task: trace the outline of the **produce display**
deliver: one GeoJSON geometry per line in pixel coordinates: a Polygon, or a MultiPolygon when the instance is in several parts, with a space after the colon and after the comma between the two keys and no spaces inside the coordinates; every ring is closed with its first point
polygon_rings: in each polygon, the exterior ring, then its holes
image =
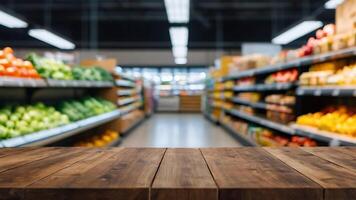
{"type": "Polygon", "coordinates": [[[71,67],[65,64],[61,61],[56,60],[48,58],[41,57],[33,53],[27,56],[27,60],[31,62],[36,68],[41,77],[49,79],[64,80],[73,80],[73,76],[72,72],[71,67]]]}
{"type": "Polygon", "coordinates": [[[251,102],[256,102],[260,101],[261,97],[261,94],[260,93],[250,92],[241,92],[243,93],[239,93],[236,97],[243,100],[251,102]]]}
{"type": "Polygon", "coordinates": [[[339,67],[339,65],[335,63],[325,63],[323,64],[315,65],[311,67],[309,72],[307,72],[303,73],[300,77],[300,83],[301,85],[312,86],[321,86],[332,85],[345,86],[356,85],[356,64],[349,65],[347,66],[339,67]]]}
{"type": "Polygon", "coordinates": [[[297,120],[297,124],[310,126],[318,128],[318,129],[332,132],[347,135],[352,137],[356,137],[356,108],[348,108],[344,106],[338,107],[329,107],[319,112],[306,114],[298,117],[297,120]]]}
{"type": "Polygon", "coordinates": [[[28,78],[39,79],[40,77],[36,70],[32,64],[31,62],[20,59],[15,57],[13,49],[9,47],[5,47],[4,49],[0,50],[0,77],[2,76],[13,77],[24,78],[28,78]]]}
{"type": "Polygon", "coordinates": [[[296,98],[295,96],[280,94],[273,94],[265,97],[265,102],[268,103],[272,104],[287,105],[294,105],[296,102],[296,98]]]}
{"type": "Polygon", "coordinates": [[[96,135],[86,139],[87,140],[80,141],[74,144],[74,146],[79,147],[104,147],[108,145],[119,138],[120,137],[118,132],[111,130],[106,130],[105,132],[98,135],[96,135]]]}
{"type": "Polygon", "coordinates": [[[90,117],[108,112],[112,111],[117,108],[114,104],[109,101],[103,99],[90,97],[88,97],[81,100],[75,100],[65,101],[61,103],[58,107],[59,110],[63,113],[67,115],[71,121],[76,121],[90,117]]]}
{"type": "Polygon", "coordinates": [[[256,81],[254,77],[246,77],[248,78],[244,78],[237,80],[235,85],[240,86],[249,86],[254,85],[256,81]]]}
{"type": "Polygon", "coordinates": [[[112,76],[109,72],[104,69],[100,67],[94,67],[96,66],[91,67],[87,67],[75,66],[77,67],[73,67],[72,71],[74,79],[77,80],[97,81],[113,81],[113,77],[112,76]]]}
{"type": "Polygon", "coordinates": [[[265,81],[266,84],[279,83],[284,83],[293,82],[297,80],[298,80],[298,73],[297,69],[287,69],[289,70],[284,70],[273,73],[266,78],[265,81]]]}
{"type": "Polygon", "coordinates": [[[70,123],[68,116],[58,111],[53,107],[44,105],[43,103],[37,103],[33,105],[17,106],[6,106],[0,109],[0,139],[5,139],[27,134],[56,127],[70,123]]]}
{"type": "Polygon", "coordinates": [[[289,122],[295,119],[295,115],[286,115],[282,114],[282,115],[274,112],[288,113],[286,114],[293,114],[294,107],[296,100],[295,96],[280,94],[273,94],[265,97],[266,107],[268,111],[266,116],[275,119],[280,119],[276,121],[289,122]]]}

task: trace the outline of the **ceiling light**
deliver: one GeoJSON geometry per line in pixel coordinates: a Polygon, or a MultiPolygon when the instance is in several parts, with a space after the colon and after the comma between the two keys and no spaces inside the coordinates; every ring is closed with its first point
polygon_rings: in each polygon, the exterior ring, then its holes
{"type": "Polygon", "coordinates": [[[0,24],[5,26],[9,28],[25,28],[29,25],[26,22],[5,12],[0,10],[0,24]]]}
{"type": "Polygon", "coordinates": [[[188,23],[189,21],[190,0],[165,0],[165,6],[168,18],[168,21],[171,23],[188,23]]]}
{"type": "Polygon", "coordinates": [[[187,27],[171,27],[169,30],[172,46],[187,46],[188,40],[188,31],[187,27]]]}
{"type": "Polygon", "coordinates": [[[185,46],[174,46],[173,48],[172,46],[173,56],[177,58],[186,57],[187,55],[187,47],[185,46]]]}
{"type": "Polygon", "coordinates": [[[178,64],[186,64],[187,62],[187,58],[183,57],[185,58],[175,58],[175,63],[178,64]]]}
{"type": "Polygon", "coordinates": [[[343,0],[330,0],[328,1],[324,4],[324,7],[327,9],[334,9],[339,5],[345,1],[343,0]]]}
{"type": "Polygon", "coordinates": [[[320,21],[305,21],[301,23],[300,23],[292,28],[281,34],[273,39],[272,42],[276,44],[287,44],[309,33],[323,26],[323,23],[320,21]]]}
{"type": "Polygon", "coordinates": [[[75,44],[63,38],[48,31],[44,29],[30,29],[28,33],[30,36],[47,43],[52,45],[58,48],[63,49],[73,49],[75,48],[75,44]]]}

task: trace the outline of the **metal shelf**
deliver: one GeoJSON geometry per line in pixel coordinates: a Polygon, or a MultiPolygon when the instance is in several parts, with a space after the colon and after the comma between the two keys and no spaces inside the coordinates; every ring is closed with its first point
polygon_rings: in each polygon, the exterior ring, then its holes
{"type": "Polygon", "coordinates": [[[44,146],[63,139],[92,128],[103,124],[113,120],[120,116],[120,110],[116,110],[96,116],[85,119],[66,125],[47,130],[45,130],[22,136],[0,141],[0,144],[5,147],[9,147],[32,146],[44,146]]]}
{"type": "Polygon", "coordinates": [[[262,109],[267,109],[267,104],[259,102],[256,102],[256,103],[245,100],[235,97],[233,98],[231,98],[231,100],[232,102],[240,104],[249,106],[253,108],[262,109]]]}
{"type": "Polygon", "coordinates": [[[261,118],[263,117],[254,116],[247,114],[243,112],[232,109],[230,110],[226,110],[225,108],[225,111],[235,116],[240,118],[260,125],[266,127],[291,135],[295,135],[295,130],[287,125],[281,124],[280,123],[271,121],[267,119],[261,118]]]}
{"type": "Polygon", "coordinates": [[[126,98],[118,99],[117,101],[117,105],[121,106],[125,105],[141,100],[141,98],[133,97],[128,97],[130,98],[126,98]]]}
{"type": "Polygon", "coordinates": [[[45,80],[41,79],[22,78],[8,77],[0,77],[0,87],[23,87],[36,88],[47,87],[45,80]]]}
{"type": "Polygon", "coordinates": [[[125,89],[123,90],[118,90],[117,93],[118,96],[127,96],[131,95],[138,94],[140,91],[133,89],[125,89]]]}
{"type": "Polygon", "coordinates": [[[330,132],[317,129],[318,128],[308,126],[293,124],[292,127],[296,130],[296,134],[306,136],[317,140],[322,141],[329,143],[330,146],[337,146],[341,145],[356,146],[356,138],[354,138],[344,135],[330,132]]]}
{"type": "Polygon", "coordinates": [[[135,83],[125,80],[116,80],[115,82],[117,86],[124,87],[136,87],[135,83]]]}
{"type": "Polygon", "coordinates": [[[6,77],[0,77],[0,87],[4,87],[37,88],[105,88],[114,86],[113,82],[109,81],[93,81],[71,80],[59,80],[47,79],[49,80],[41,79],[20,78],[6,77]]]}
{"type": "Polygon", "coordinates": [[[352,47],[352,48],[345,49],[331,52],[318,55],[309,56],[293,60],[285,63],[281,63],[260,68],[256,69],[248,70],[240,72],[227,76],[223,78],[225,81],[228,80],[238,79],[246,77],[249,77],[257,75],[266,74],[276,72],[282,70],[314,64],[324,62],[329,60],[333,60],[338,59],[351,57],[356,55],[356,47],[352,47]]]}
{"type": "Polygon", "coordinates": [[[133,82],[137,81],[135,80],[137,79],[127,74],[125,74],[120,72],[116,72],[115,71],[116,75],[120,76],[120,78],[128,80],[133,82]]]}
{"type": "Polygon", "coordinates": [[[208,113],[204,112],[205,117],[213,123],[217,124],[218,122],[219,124],[219,120],[217,118],[212,115],[208,113]]]}
{"type": "Polygon", "coordinates": [[[356,97],[356,86],[303,86],[297,88],[296,93],[299,96],[332,96],[339,97],[337,96],[352,97],[356,97]]]}
{"type": "Polygon", "coordinates": [[[129,113],[134,110],[142,106],[141,102],[140,104],[136,105],[132,105],[126,106],[125,107],[120,109],[121,116],[122,116],[129,113]]]}
{"type": "Polygon", "coordinates": [[[233,87],[233,91],[238,92],[257,91],[273,91],[288,90],[293,89],[291,88],[295,87],[296,83],[275,83],[271,84],[260,84],[245,86],[235,86],[233,87]]]}

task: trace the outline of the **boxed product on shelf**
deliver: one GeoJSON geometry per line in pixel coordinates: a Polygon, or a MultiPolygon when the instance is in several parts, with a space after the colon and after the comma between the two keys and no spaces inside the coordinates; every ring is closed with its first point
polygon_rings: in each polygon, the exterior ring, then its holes
{"type": "Polygon", "coordinates": [[[8,77],[27,78],[37,79],[41,78],[40,76],[31,62],[22,60],[23,59],[17,58],[15,57],[13,49],[9,47],[5,47],[4,49],[0,50],[0,77],[4,76],[8,77]]]}
{"type": "Polygon", "coordinates": [[[229,68],[230,66],[229,72],[231,73],[235,73],[251,69],[253,69],[266,66],[270,63],[271,58],[265,55],[259,54],[250,54],[252,55],[241,56],[237,56],[232,59],[232,63],[231,61],[229,68]]]}
{"type": "Polygon", "coordinates": [[[269,119],[269,120],[281,123],[286,124],[295,120],[296,117],[294,113],[293,112],[289,112],[289,109],[288,112],[284,112],[273,110],[267,110],[266,115],[267,119],[269,119]]]}
{"type": "Polygon", "coordinates": [[[287,69],[289,70],[284,70],[273,73],[266,78],[265,81],[266,84],[277,83],[284,83],[293,82],[297,80],[298,78],[298,73],[297,69],[287,69]]]}
{"type": "Polygon", "coordinates": [[[356,19],[355,15],[356,9],[356,1],[354,0],[346,0],[341,3],[341,5],[340,3],[336,9],[335,22],[336,20],[336,32],[339,33],[346,33],[351,31],[355,29],[355,23],[356,19]]]}
{"type": "Polygon", "coordinates": [[[236,81],[236,85],[239,86],[249,86],[254,85],[256,81],[255,77],[245,77],[247,78],[243,78],[236,81]]]}
{"type": "Polygon", "coordinates": [[[319,112],[306,114],[298,117],[296,123],[301,125],[305,125],[318,128],[318,129],[341,134],[347,135],[352,137],[356,137],[356,112],[355,108],[350,108],[343,106],[336,107],[332,106],[324,109],[319,112]]]}
{"type": "Polygon", "coordinates": [[[261,95],[260,93],[252,92],[241,92],[243,93],[239,93],[237,96],[237,98],[251,102],[257,102],[261,100],[261,95]]]}
{"type": "Polygon", "coordinates": [[[296,103],[296,97],[291,95],[277,94],[273,94],[271,95],[267,95],[265,98],[265,102],[271,104],[285,105],[292,106],[296,103]]]}
{"type": "Polygon", "coordinates": [[[119,137],[119,133],[115,131],[111,130],[106,130],[105,132],[92,136],[84,140],[79,141],[73,144],[75,145],[72,146],[81,147],[105,147],[107,146],[118,139],[119,137]]]}
{"type": "Polygon", "coordinates": [[[329,67],[319,67],[324,65],[318,65],[314,66],[309,70],[311,71],[303,73],[300,77],[300,85],[313,86],[336,85],[356,85],[356,64],[340,67],[337,65],[333,65],[329,67]]]}

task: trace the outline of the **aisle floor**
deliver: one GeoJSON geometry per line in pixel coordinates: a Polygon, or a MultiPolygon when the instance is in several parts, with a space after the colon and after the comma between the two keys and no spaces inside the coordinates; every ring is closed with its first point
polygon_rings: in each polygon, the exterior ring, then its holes
{"type": "Polygon", "coordinates": [[[129,147],[207,147],[234,147],[241,146],[235,139],[220,127],[213,124],[204,118],[202,114],[164,113],[156,113],[127,135],[123,137],[123,140],[120,146],[129,147]]]}

